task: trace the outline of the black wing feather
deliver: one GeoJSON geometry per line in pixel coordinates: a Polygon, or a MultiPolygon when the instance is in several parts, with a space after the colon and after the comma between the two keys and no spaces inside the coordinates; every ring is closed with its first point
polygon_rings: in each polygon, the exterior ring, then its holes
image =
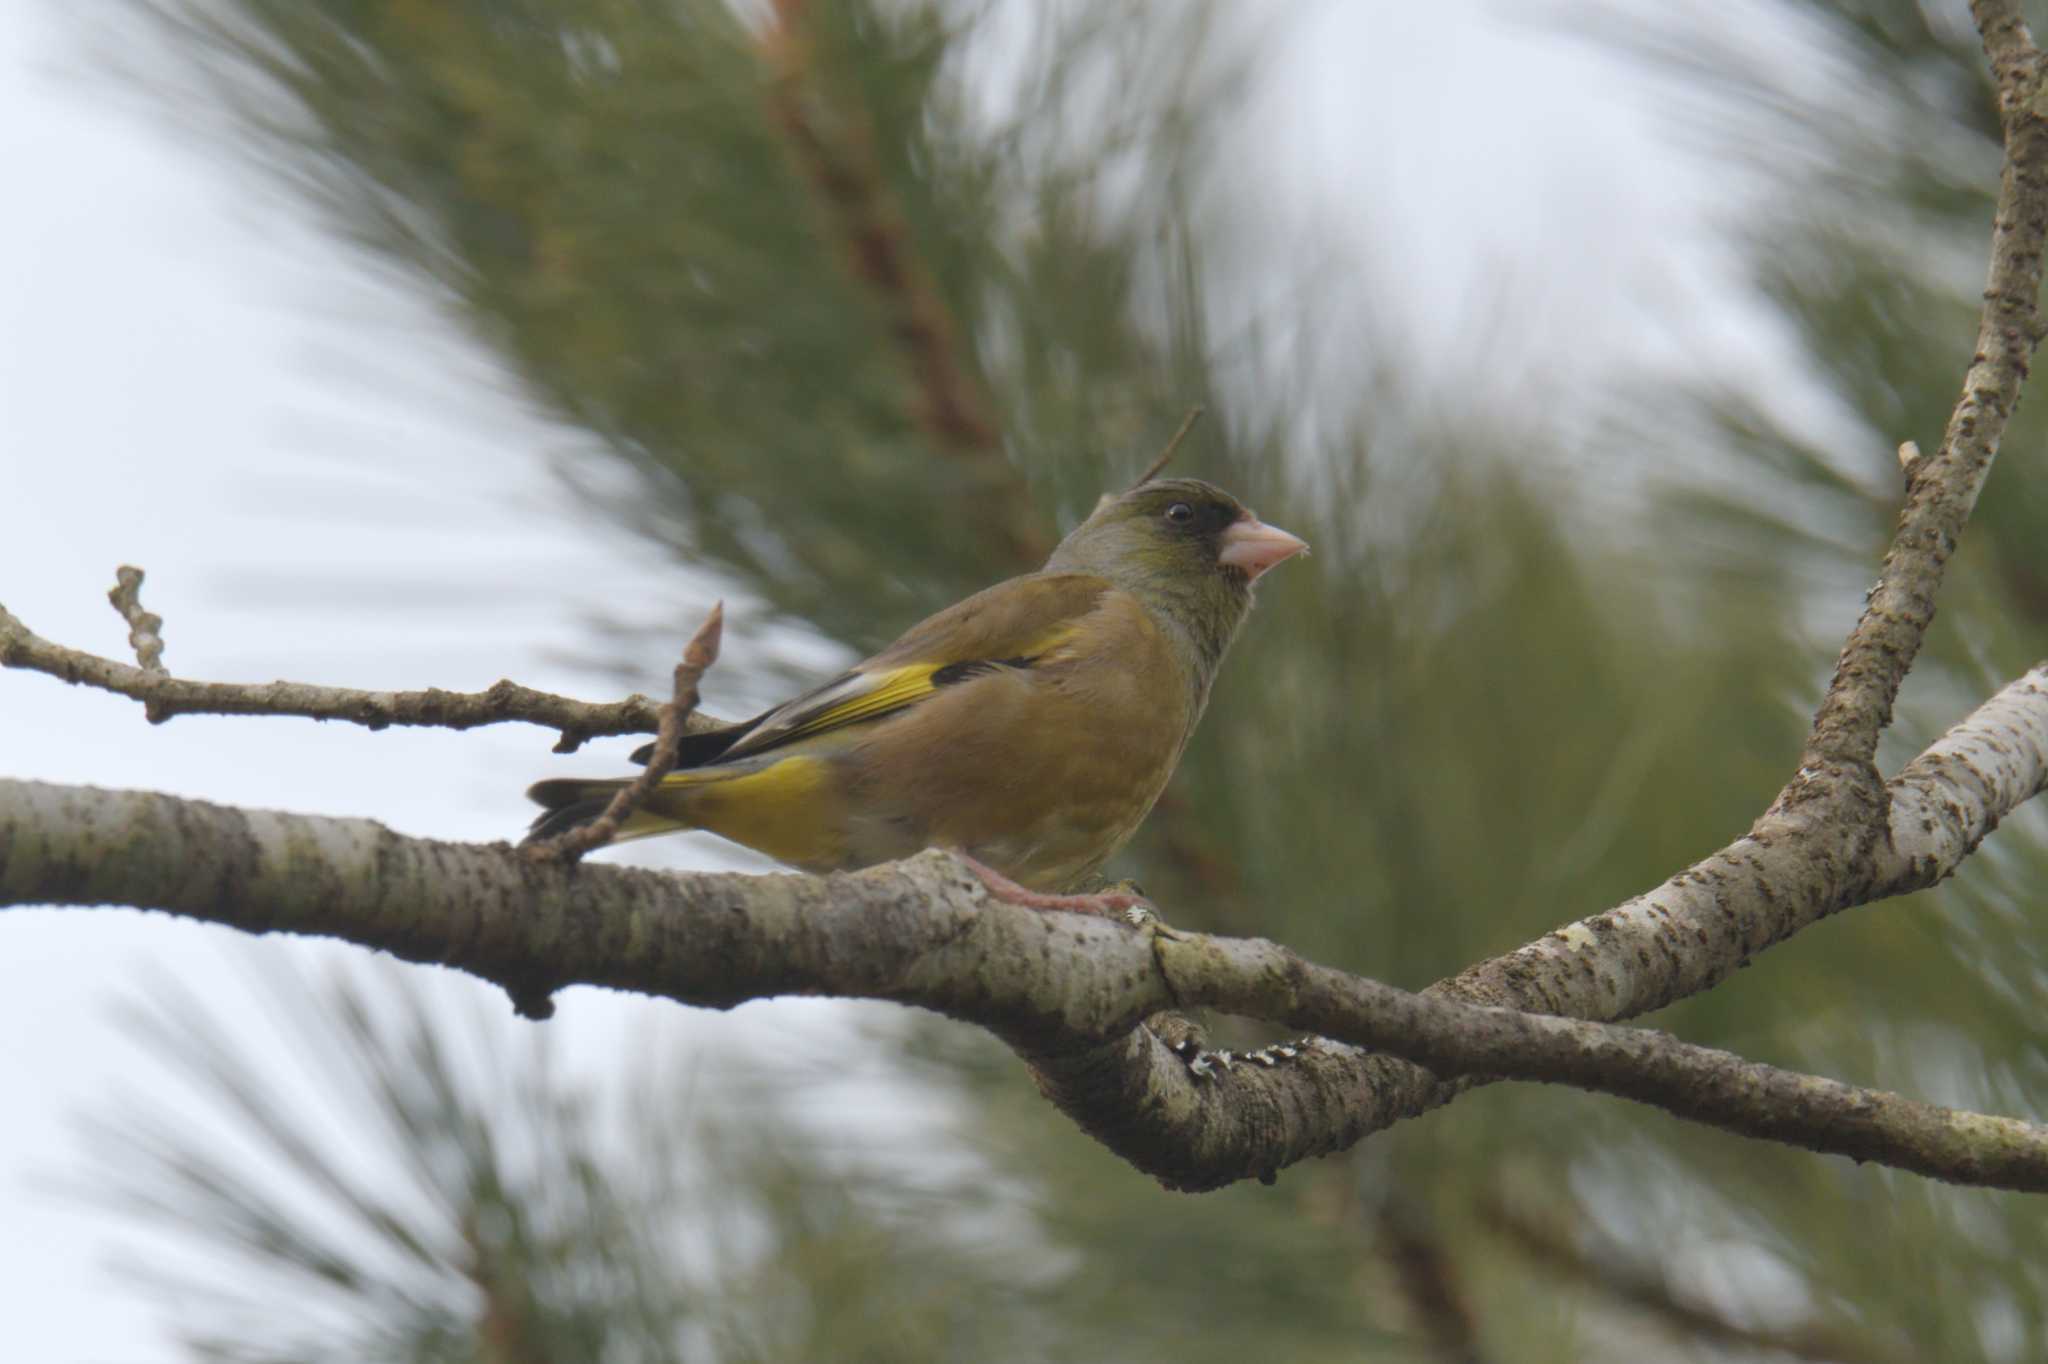
{"type": "MultiPolygon", "coordinates": [[[[679,740],[676,771],[712,765],[773,712],[769,711],[723,728],[685,735],[679,740]]],[[[652,760],[655,744],[649,741],[630,755],[630,761],[644,766],[652,760]]]]}
{"type": "MultiPolygon", "coordinates": [[[[781,708],[777,707],[751,718],[716,730],[683,736],[679,744],[675,771],[712,765],[720,760],[735,746],[781,708]]],[[[1016,657],[1006,659],[965,661],[948,665],[933,672],[930,679],[934,687],[946,687],[1001,668],[1022,669],[1030,667],[1036,660],[1030,657],[1016,657]]],[[[653,758],[654,745],[651,741],[631,753],[631,761],[644,766],[653,758]]],[[[853,677],[849,672],[817,689],[823,690],[853,677]]]]}

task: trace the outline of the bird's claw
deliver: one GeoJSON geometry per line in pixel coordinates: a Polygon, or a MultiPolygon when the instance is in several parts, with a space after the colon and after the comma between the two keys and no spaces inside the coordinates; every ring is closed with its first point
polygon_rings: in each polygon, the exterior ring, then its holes
{"type": "Polygon", "coordinates": [[[1083,894],[1056,894],[1030,890],[970,854],[956,850],[955,855],[978,876],[987,890],[996,899],[1036,910],[1074,912],[1121,919],[1134,928],[1157,922],[1157,916],[1133,881],[1115,883],[1107,889],[1083,894]]]}
{"type": "Polygon", "coordinates": [[[1127,880],[1115,884],[1113,890],[1127,903],[1120,916],[1128,926],[1172,940],[1179,940],[1181,935],[1167,924],[1136,882],[1127,880]]]}
{"type": "Polygon", "coordinates": [[[1213,1051],[1202,1048],[1193,1038],[1171,1045],[1171,1049],[1184,1061],[1192,1077],[1198,1081],[1210,1080],[1240,1064],[1252,1064],[1270,1070],[1300,1057],[1309,1045],[1309,1039],[1303,1038],[1296,1042],[1272,1044],[1239,1054],[1226,1049],[1213,1051]]]}

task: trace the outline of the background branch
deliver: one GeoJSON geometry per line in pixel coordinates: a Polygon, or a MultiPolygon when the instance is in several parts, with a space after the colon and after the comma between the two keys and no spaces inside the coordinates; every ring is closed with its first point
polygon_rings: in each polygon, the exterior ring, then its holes
{"type": "Polygon", "coordinates": [[[1662,1272],[1644,1266],[1641,1258],[1612,1247],[1586,1245],[1583,1233],[1574,1235],[1522,1211],[1495,1195],[1480,1202],[1479,1219],[1525,1254],[1531,1264],[1547,1272],[1586,1283],[1663,1321],[1688,1338],[1745,1350],[1774,1352],[1798,1359],[1846,1364],[1902,1364],[1912,1357],[1871,1338],[1818,1321],[1778,1328],[1744,1325],[1680,1295],[1662,1272]]]}
{"type": "Polygon", "coordinates": [[[1006,456],[986,393],[958,358],[958,330],[936,281],[920,259],[912,232],[876,160],[873,128],[857,98],[841,98],[822,81],[815,52],[814,19],[805,0],[775,0],[775,21],[762,34],[763,53],[774,76],[771,106],[793,156],[839,239],[850,271],[883,310],[890,335],[909,372],[915,396],[914,415],[938,449],[974,467],[982,484],[964,500],[1020,567],[1036,567],[1054,545],[1037,519],[1026,480],[1006,456]]]}
{"type": "Polygon", "coordinates": [[[1379,1238],[1409,1312],[1436,1357],[1448,1364],[1487,1364],[1487,1357],[1480,1348],[1481,1332],[1460,1267],[1433,1225],[1428,1211],[1418,1200],[1396,1193],[1390,1194],[1377,1219],[1379,1238]]]}

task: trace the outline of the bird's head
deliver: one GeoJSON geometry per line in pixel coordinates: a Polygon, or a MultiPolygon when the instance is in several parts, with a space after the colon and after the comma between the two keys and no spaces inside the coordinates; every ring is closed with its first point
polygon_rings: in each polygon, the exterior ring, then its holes
{"type": "Polygon", "coordinates": [[[1268,570],[1309,548],[1300,538],[1264,523],[1228,492],[1200,480],[1179,478],[1150,480],[1102,501],[1091,516],[1062,541],[1048,562],[1048,570],[1094,572],[1141,599],[1147,606],[1188,630],[1213,668],[1250,607],[1252,583],[1268,570]]]}

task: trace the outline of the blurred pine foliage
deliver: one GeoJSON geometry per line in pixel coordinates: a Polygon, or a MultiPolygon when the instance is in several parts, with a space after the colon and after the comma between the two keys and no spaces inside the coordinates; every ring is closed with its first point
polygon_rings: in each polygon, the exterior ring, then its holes
{"type": "MultiPolygon", "coordinates": [[[[540,403],[601,441],[563,514],[605,516],[850,649],[872,649],[921,614],[1030,563],[1106,489],[1128,482],[1191,403],[1211,409],[1182,458],[1317,546],[1269,587],[1166,804],[1126,860],[1179,924],[1276,937],[1315,958],[1413,987],[1638,891],[1740,832],[1787,775],[1804,717],[1890,530],[1899,440],[1937,441],[1973,336],[1997,135],[1972,33],[1946,9],[1897,0],[1778,4],[1833,54],[1832,82],[1796,83],[1685,24],[1588,5],[1587,39],[1625,47],[1713,116],[1691,128],[1766,188],[1737,235],[1758,285],[1797,333],[1836,421],[1825,441],[1758,395],[1684,385],[1614,396],[1609,424],[1569,452],[1541,410],[1504,422],[1421,396],[1403,378],[1403,337],[1317,314],[1313,276],[1278,291],[1301,310],[1219,336],[1217,298],[1258,284],[1211,265],[1234,193],[1210,156],[1259,71],[1259,35],[1227,6],[1026,6],[682,0],[136,0],[152,27],[195,63],[246,149],[375,259],[416,279],[540,403]],[[1289,384],[1289,346],[1339,321],[1364,341],[1338,398],[1289,384]],[[1615,468],[1647,490],[1614,499],[1588,490],[1615,468]]],[[[474,1026],[504,1073],[489,1099],[440,1062],[428,1018],[395,986],[302,1006],[387,1132],[392,1181],[332,1172],[185,1006],[172,1054],[354,1232],[240,1187],[174,1134],[132,1171],[136,1199],[267,1275],[225,1335],[186,1315],[194,1358],[229,1360],[1218,1360],[2037,1359],[2048,1355],[2048,1219],[2022,1197],[1962,1191],[1712,1134],[1601,1098],[1499,1086],[1265,1188],[1168,1198],[1104,1155],[1038,1101],[1013,1058],[961,1029],[918,1021],[882,1036],[915,1084],[961,1098],[969,1118],[931,1139],[978,1173],[858,1167],[790,1117],[774,1086],[715,1077],[717,1118],[648,1103],[609,1146],[524,1028],[474,1026]],[[1644,1305],[1647,1284],[1723,1323],[1644,1305]],[[296,1324],[330,1299],[346,1305],[320,1332],[296,1324]]],[[[1655,1021],[1692,1040],[1937,1100],[2035,1116],[2048,1107],[2038,906],[2048,847],[2034,810],[2011,822],[1951,887],[1811,930],[1726,986],[1655,1021]]],[[[1900,759],[2042,653],[2048,596],[2040,405],[2025,408],[1963,549],[1888,755],[1900,759]]],[[[664,644],[614,639],[655,673],[664,644]]]]}

